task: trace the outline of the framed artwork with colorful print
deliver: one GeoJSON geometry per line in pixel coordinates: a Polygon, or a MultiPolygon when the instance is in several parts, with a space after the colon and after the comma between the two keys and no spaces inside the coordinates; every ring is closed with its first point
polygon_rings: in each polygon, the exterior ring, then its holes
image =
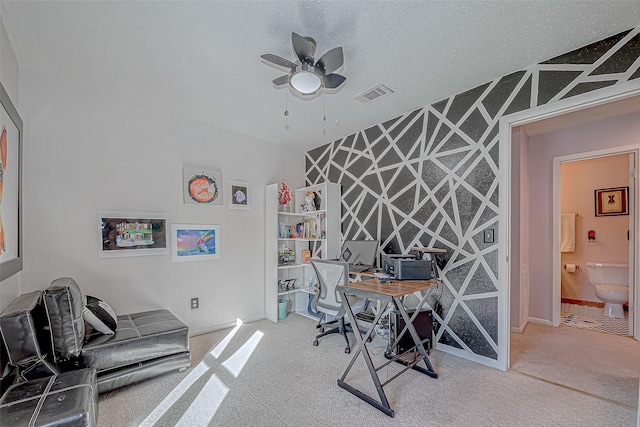
{"type": "Polygon", "coordinates": [[[189,166],[183,166],[183,190],[184,204],[197,205],[207,205],[222,206],[223,202],[222,173],[205,167],[189,166]]]}
{"type": "Polygon", "coordinates": [[[22,227],[22,144],[23,122],[1,83],[0,86],[0,101],[1,105],[0,112],[0,282],[21,271],[23,266],[22,227]]]}

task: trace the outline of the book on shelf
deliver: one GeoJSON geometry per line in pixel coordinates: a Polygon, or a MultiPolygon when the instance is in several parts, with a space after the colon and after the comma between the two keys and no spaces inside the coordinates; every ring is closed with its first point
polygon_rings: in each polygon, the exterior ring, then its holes
{"type": "Polygon", "coordinates": [[[304,231],[303,238],[308,239],[312,239],[316,238],[316,228],[315,224],[316,222],[314,218],[305,218],[304,221],[304,225],[303,229],[304,231]]]}
{"type": "Polygon", "coordinates": [[[302,257],[303,263],[309,264],[311,256],[311,251],[309,250],[302,250],[302,257]]]}
{"type": "Polygon", "coordinates": [[[326,213],[325,215],[324,213],[320,215],[319,222],[319,230],[318,237],[322,239],[326,239],[327,227],[327,222],[326,213]]]}

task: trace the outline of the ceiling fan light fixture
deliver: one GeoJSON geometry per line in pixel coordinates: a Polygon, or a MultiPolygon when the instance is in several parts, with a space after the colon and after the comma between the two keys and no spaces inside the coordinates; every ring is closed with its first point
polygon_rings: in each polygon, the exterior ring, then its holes
{"type": "MultiPolygon", "coordinates": [[[[301,95],[316,95],[320,89],[337,89],[342,86],[346,79],[343,75],[334,73],[344,66],[344,56],[342,47],[333,48],[327,52],[315,62],[316,42],[312,37],[302,37],[293,31],[292,36],[292,44],[296,57],[296,62],[271,54],[260,55],[265,63],[281,70],[285,69],[289,72],[271,81],[276,88],[282,88],[287,86],[293,91],[301,95]]],[[[314,97],[304,97],[301,99],[310,99],[314,97]]]]}
{"type": "Polygon", "coordinates": [[[312,65],[307,63],[300,63],[293,71],[288,80],[291,87],[300,93],[306,95],[315,93],[322,85],[322,72],[312,65]]]}
{"type": "Polygon", "coordinates": [[[321,86],[322,82],[320,78],[315,74],[311,72],[307,71],[304,71],[293,74],[290,78],[289,81],[292,88],[297,91],[303,94],[312,94],[316,92],[321,86]]]}

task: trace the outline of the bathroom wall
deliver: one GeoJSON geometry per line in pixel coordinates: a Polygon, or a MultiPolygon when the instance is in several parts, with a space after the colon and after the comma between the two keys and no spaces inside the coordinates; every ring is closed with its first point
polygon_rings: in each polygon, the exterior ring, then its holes
{"type": "Polygon", "coordinates": [[[622,263],[628,263],[629,249],[627,234],[629,227],[629,216],[596,217],[594,210],[594,189],[629,186],[629,154],[624,154],[579,161],[561,163],[561,213],[578,213],[576,220],[576,247],[574,252],[561,253],[562,266],[567,263],[577,264],[581,267],[573,274],[561,269],[561,280],[562,298],[600,302],[588,280],[587,261],[622,263]],[[596,241],[588,244],[587,233],[590,229],[596,232],[596,241]]]}

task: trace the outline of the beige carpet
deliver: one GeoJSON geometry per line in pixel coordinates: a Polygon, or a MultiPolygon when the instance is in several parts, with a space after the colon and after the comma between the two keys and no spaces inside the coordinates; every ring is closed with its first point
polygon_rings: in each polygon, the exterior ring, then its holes
{"type": "Polygon", "coordinates": [[[638,409],[638,386],[640,374],[640,343],[631,338],[567,326],[554,327],[529,323],[523,334],[511,333],[511,368],[516,371],[582,391],[617,402],[630,408],[638,409]]]}
{"type": "MultiPolygon", "coordinates": [[[[230,339],[228,329],[192,338],[193,364],[186,372],[169,374],[101,395],[99,410],[99,426],[131,426],[146,425],[169,426],[309,426],[346,425],[369,427],[396,425],[411,426],[636,426],[636,411],[592,396],[548,383],[513,371],[503,372],[435,350],[431,358],[439,378],[433,379],[414,371],[408,371],[386,387],[387,394],[396,416],[391,418],[335,385],[352,356],[344,354],[342,337],[335,335],[324,337],[317,348],[311,345],[316,331],[313,320],[290,314],[287,319],[277,324],[264,320],[241,326],[230,339]],[[219,345],[226,340],[229,344],[221,352],[219,345]]],[[[364,363],[358,361],[347,381],[376,395],[364,363]]],[[[376,358],[382,358],[385,343],[379,338],[373,341],[376,358]]],[[[395,366],[380,372],[383,377],[395,373],[395,366]]]]}

